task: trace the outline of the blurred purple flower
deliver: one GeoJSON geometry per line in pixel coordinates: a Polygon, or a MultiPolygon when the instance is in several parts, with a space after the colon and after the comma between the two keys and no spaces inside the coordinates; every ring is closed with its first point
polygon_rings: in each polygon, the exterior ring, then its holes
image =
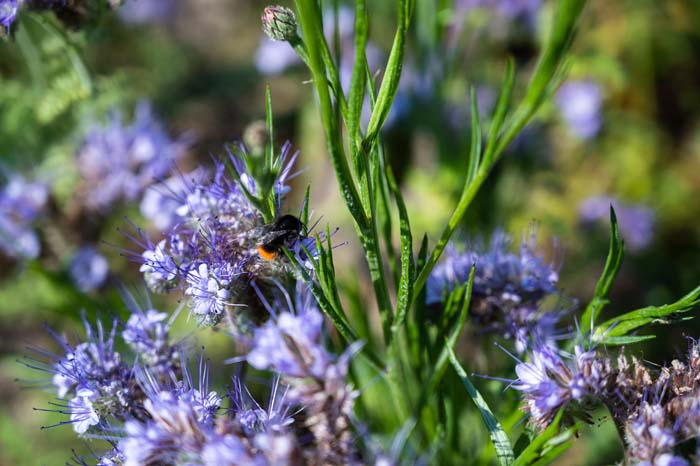
{"type": "Polygon", "coordinates": [[[560,88],[556,97],[556,101],[566,123],[573,134],[582,139],[587,140],[596,136],[602,127],[602,118],[601,114],[602,106],[602,92],[600,86],[596,83],[592,81],[570,81],[563,84],[560,88]]]}
{"type": "Polygon", "coordinates": [[[21,1],[13,0],[0,0],[0,25],[4,26],[8,34],[9,34],[11,24],[13,23],[16,17],[21,1]]]}
{"type": "Polygon", "coordinates": [[[457,0],[455,6],[456,11],[466,11],[477,8],[489,10],[498,15],[505,18],[512,19],[520,17],[524,17],[528,19],[533,19],[541,5],[541,0],[457,0]]]}
{"type": "Polygon", "coordinates": [[[283,433],[294,421],[290,413],[292,407],[287,399],[288,387],[282,385],[278,375],[273,381],[269,402],[269,406],[265,409],[253,398],[248,389],[238,378],[234,378],[233,389],[228,392],[232,403],[230,409],[231,413],[241,426],[248,437],[257,433],[272,432],[283,433]]]}
{"type": "Polygon", "coordinates": [[[140,24],[165,22],[172,18],[176,10],[176,2],[173,0],[127,0],[117,11],[118,16],[126,23],[135,24],[140,24]]]}
{"type": "Polygon", "coordinates": [[[679,424],[672,421],[663,405],[658,403],[651,403],[644,401],[635,415],[626,426],[626,440],[629,454],[638,461],[637,465],[654,466],[688,466],[689,464],[686,460],[673,454],[673,449],[679,442],[677,428],[679,424]]]}
{"type": "Polygon", "coordinates": [[[269,76],[279,74],[291,67],[302,63],[300,59],[290,44],[282,41],[275,41],[264,35],[255,53],[255,64],[257,69],[262,75],[269,76]]]}
{"type": "Polygon", "coordinates": [[[156,119],[149,104],[142,101],[137,107],[134,121],[128,126],[123,125],[119,114],[115,111],[108,126],[94,126],[87,135],[77,156],[77,163],[85,183],[85,203],[93,209],[105,209],[120,201],[137,199],[147,187],[170,173],[174,166],[174,162],[184,154],[185,144],[183,140],[173,141],[156,119]]]}
{"type": "Polygon", "coordinates": [[[38,236],[32,228],[32,223],[37,220],[45,208],[48,198],[48,190],[46,184],[39,182],[29,182],[19,175],[11,175],[6,185],[0,189],[0,253],[16,259],[33,259],[39,256],[40,250],[40,244],[38,236]]]}
{"type": "Polygon", "coordinates": [[[40,245],[39,238],[33,230],[24,225],[17,224],[6,217],[0,215],[0,252],[8,257],[16,259],[33,259],[38,257],[40,252],[40,245]]]}
{"type": "Polygon", "coordinates": [[[109,265],[105,257],[98,253],[96,249],[92,246],[84,246],[76,253],[71,261],[69,268],[69,273],[77,288],[81,291],[86,293],[100,288],[105,282],[109,274],[109,265]]]}
{"type": "Polygon", "coordinates": [[[648,247],[653,239],[654,233],[655,214],[651,209],[641,204],[632,204],[624,203],[610,196],[599,195],[587,198],[579,205],[579,219],[585,224],[597,222],[602,222],[609,225],[610,205],[614,207],[622,237],[630,251],[639,251],[648,247]]]}
{"type": "Polygon", "coordinates": [[[0,210],[6,215],[16,217],[18,221],[26,222],[30,222],[34,220],[41,214],[45,207],[48,199],[48,189],[46,184],[41,182],[30,182],[20,175],[11,175],[7,183],[0,192],[0,210]]]}
{"type": "Polygon", "coordinates": [[[151,186],[145,191],[140,204],[140,208],[141,214],[155,226],[159,231],[166,231],[172,229],[184,219],[177,212],[180,207],[186,202],[185,197],[192,187],[205,181],[207,177],[207,171],[200,167],[186,174],[180,174],[173,176],[161,183],[151,186]]]}
{"type": "Polygon", "coordinates": [[[269,369],[286,376],[295,377],[303,377],[310,376],[322,379],[332,359],[321,344],[321,332],[323,325],[323,316],[316,308],[309,308],[300,311],[295,315],[289,312],[283,312],[276,319],[255,330],[252,350],[247,355],[248,362],[254,367],[260,369],[269,369]]]}

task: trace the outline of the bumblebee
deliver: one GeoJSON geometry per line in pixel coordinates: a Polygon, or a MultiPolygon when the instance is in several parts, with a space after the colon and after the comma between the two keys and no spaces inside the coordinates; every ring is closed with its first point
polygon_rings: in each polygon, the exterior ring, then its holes
{"type": "Polygon", "coordinates": [[[259,237],[256,246],[257,251],[264,260],[271,261],[275,259],[281,254],[283,254],[283,248],[291,248],[295,242],[301,239],[305,236],[305,228],[300,219],[292,215],[284,215],[271,224],[265,225],[259,228],[259,237]]]}

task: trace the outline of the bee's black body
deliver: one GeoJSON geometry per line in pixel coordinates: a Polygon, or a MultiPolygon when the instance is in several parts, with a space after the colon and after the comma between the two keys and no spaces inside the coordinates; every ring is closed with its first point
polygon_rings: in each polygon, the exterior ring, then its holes
{"type": "Polygon", "coordinates": [[[289,248],[303,236],[304,226],[300,219],[292,215],[284,215],[271,224],[260,227],[260,236],[257,243],[257,248],[260,255],[266,260],[272,260],[281,252],[283,248],[289,248]]]}

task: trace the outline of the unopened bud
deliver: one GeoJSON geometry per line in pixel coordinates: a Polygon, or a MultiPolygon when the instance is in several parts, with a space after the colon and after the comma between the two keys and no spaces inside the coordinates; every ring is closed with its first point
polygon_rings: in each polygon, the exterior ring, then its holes
{"type": "Polygon", "coordinates": [[[276,41],[291,41],[295,39],[297,35],[297,22],[293,11],[285,7],[279,6],[269,6],[264,9],[262,16],[262,23],[263,29],[267,36],[276,41]]]}

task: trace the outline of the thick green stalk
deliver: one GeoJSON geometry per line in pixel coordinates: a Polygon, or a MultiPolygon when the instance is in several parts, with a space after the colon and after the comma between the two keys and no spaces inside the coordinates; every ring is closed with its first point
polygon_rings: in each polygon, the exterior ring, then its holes
{"type": "Polygon", "coordinates": [[[342,196],[361,232],[366,231],[369,225],[369,221],[363,209],[362,204],[349,168],[342,141],[342,134],[327,83],[326,70],[319,45],[321,41],[325,42],[322,31],[322,25],[321,14],[316,0],[297,0],[296,3],[299,14],[309,59],[309,66],[318,92],[322,121],[326,134],[328,151],[339,183],[342,196]]]}

